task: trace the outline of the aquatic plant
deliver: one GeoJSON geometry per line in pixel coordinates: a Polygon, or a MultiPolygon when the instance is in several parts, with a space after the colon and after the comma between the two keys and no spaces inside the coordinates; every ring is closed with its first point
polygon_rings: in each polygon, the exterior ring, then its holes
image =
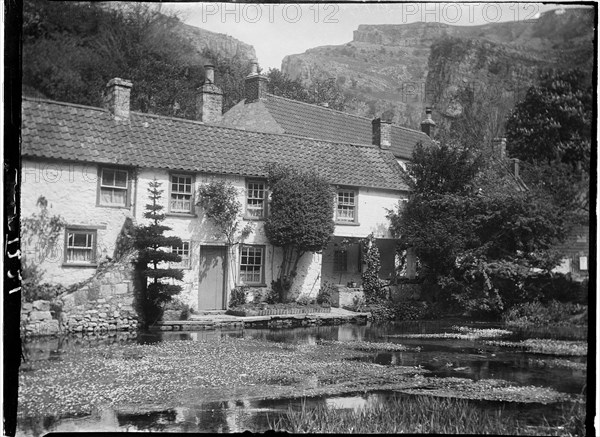
{"type": "Polygon", "coordinates": [[[580,435],[582,421],[576,417],[585,417],[585,411],[573,409],[574,417],[563,417],[563,424],[558,426],[529,426],[522,423],[512,414],[506,413],[503,409],[487,410],[465,400],[424,396],[398,397],[389,402],[378,402],[371,406],[353,410],[341,410],[324,406],[308,407],[304,401],[299,411],[289,408],[285,415],[269,421],[269,427],[276,431],[285,431],[293,433],[415,433],[463,434],[554,435],[580,435]],[[575,428],[576,433],[568,433],[575,428]]]}
{"type": "Polygon", "coordinates": [[[573,341],[546,339],[528,339],[519,342],[507,341],[486,341],[485,344],[497,346],[522,348],[527,352],[555,355],[576,356],[587,356],[587,343],[580,341],[573,341]]]}

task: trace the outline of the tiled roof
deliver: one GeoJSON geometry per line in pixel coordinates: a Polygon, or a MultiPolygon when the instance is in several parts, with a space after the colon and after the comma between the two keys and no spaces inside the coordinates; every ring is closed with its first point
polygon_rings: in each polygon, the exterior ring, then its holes
{"type": "MultiPolygon", "coordinates": [[[[247,104],[241,102],[224,115],[224,124],[237,127],[252,128],[256,130],[276,132],[271,123],[266,123],[264,115],[267,111],[285,133],[309,138],[322,139],[337,142],[372,145],[372,120],[367,118],[338,111],[316,105],[301,102],[269,94],[266,98],[247,104]]],[[[409,159],[415,146],[420,141],[426,144],[430,141],[429,137],[422,132],[392,124],[391,151],[396,157],[409,159]]]]}
{"type": "Polygon", "coordinates": [[[39,157],[74,161],[104,163],[211,173],[266,177],[265,164],[271,162],[290,164],[303,169],[314,169],[335,184],[398,190],[408,190],[400,177],[401,169],[391,153],[372,146],[364,146],[309,139],[285,134],[262,133],[204,124],[195,121],[131,112],[129,122],[116,121],[107,110],[53,101],[24,98],[22,105],[22,156],[39,157]]]}

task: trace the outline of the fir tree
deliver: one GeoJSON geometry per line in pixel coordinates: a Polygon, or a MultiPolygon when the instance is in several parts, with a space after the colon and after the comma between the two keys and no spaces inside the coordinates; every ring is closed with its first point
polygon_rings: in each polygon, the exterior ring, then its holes
{"type": "Polygon", "coordinates": [[[154,179],[149,185],[148,191],[151,203],[147,204],[144,217],[150,220],[150,224],[145,226],[137,226],[136,231],[135,246],[138,250],[138,256],[136,266],[143,279],[139,297],[139,304],[145,328],[159,320],[162,316],[164,304],[170,301],[172,297],[180,292],[182,288],[178,285],[167,283],[169,279],[181,280],[183,276],[183,270],[168,268],[168,262],[181,262],[181,257],[177,254],[166,251],[165,248],[182,245],[182,240],[178,237],[165,236],[164,232],[172,229],[162,224],[166,215],[160,211],[164,208],[159,202],[164,190],[160,189],[161,183],[154,179]]]}

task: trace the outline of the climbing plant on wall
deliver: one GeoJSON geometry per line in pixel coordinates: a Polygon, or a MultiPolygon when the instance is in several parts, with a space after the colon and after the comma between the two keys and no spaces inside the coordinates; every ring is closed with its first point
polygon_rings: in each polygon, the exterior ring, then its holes
{"type": "Polygon", "coordinates": [[[386,298],[384,290],[379,276],[379,272],[381,267],[379,250],[376,244],[374,235],[371,233],[362,241],[362,259],[365,266],[361,276],[364,295],[367,303],[373,303],[380,302],[386,298]]]}
{"type": "Polygon", "coordinates": [[[170,252],[167,248],[183,245],[180,237],[164,236],[164,232],[172,229],[162,224],[165,218],[160,201],[164,190],[160,189],[161,183],[155,179],[149,183],[148,191],[150,203],[146,204],[145,218],[150,220],[150,224],[136,227],[135,232],[135,241],[134,245],[138,251],[138,256],[136,262],[136,268],[142,279],[138,292],[138,309],[142,316],[144,329],[159,320],[162,316],[164,304],[170,301],[174,295],[178,294],[182,289],[180,285],[169,283],[170,279],[181,280],[183,276],[183,270],[168,267],[168,262],[180,262],[181,258],[178,254],[170,252]]]}

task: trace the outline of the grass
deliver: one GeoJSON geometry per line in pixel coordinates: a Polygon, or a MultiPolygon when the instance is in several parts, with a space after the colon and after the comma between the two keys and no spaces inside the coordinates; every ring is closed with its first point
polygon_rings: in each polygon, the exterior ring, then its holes
{"type": "Polygon", "coordinates": [[[496,338],[511,334],[511,331],[502,329],[476,329],[467,327],[453,326],[452,329],[459,332],[442,333],[408,334],[398,334],[388,335],[385,337],[410,338],[421,338],[425,339],[430,338],[442,338],[466,340],[473,340],[485,338],[496,338]]]}
{"type": "Polygon", "coordinates": [[[505,347],[519,347],[525,349],[526,352],[554,355],[567,356],[587,356],[587,343],[580,341],[573,341],[546,339],[528,339],[526,340],[517,342],[507,341],[487,341],[484,343],[491,345],[505,347]]]}
{"type": "Polygon", "coordinates": [[[413,396],[396,398],[386,403],[378,402],[373,405],[355,410],[339,410],[320,405],[309,409],[304,402],[299,412],[290,408],[285,415],[269,422],[270,428],[276,431],[285,431],[293,433],[427,433],[444,434],[476,434],[531,435],[585,435],[585,408],[579,403],[574,404],[570,411],[565,411],[560,420],[560,425],[551,426],[547,423],[541,426],[529,426],[519,422],[513,415],[504,413],[502,409],[489,410],[475,406],[471,403],[464,400],[448,398],[438,398],[427,396],[413,396]]]}

